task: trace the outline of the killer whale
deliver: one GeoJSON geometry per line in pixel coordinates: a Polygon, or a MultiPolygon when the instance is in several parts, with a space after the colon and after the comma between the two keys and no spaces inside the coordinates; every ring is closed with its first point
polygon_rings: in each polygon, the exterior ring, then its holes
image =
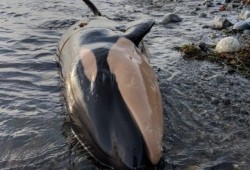
{"type": "Polygon", "coordinates": [[[101,16],[101,14],[93,4],[89,1],[85,1],[92,10],[96,17],[89,18],[78,22],[70,27],[61,38],[58,48],[59,63],[65,88],[65,97],[72,126],[72,129],[81,143],[88,147],[88,150],[93,157],[104,165],[117,169],[138,169],[157,164],[161,156],[163,129],[163,113],[161,97],[156,76],[148,61],[148,54],[144,43],[143,38],[150,30],[154,24],[154,20],[150,19],[144,19],[123,25],[101,16]]]}

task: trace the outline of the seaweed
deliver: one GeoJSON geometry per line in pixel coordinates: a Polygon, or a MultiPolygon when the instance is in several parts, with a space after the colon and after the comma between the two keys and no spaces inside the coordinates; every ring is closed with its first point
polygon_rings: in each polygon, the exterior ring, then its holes
{"type": "Polygon", "coordinates": [[[245,48],[240,51],[231,53],[218,53],[212,50],[205,51],[201,48],[200,47],[193,44],[186,44],[178,48],[181,50],[179,50],[182,54],[183,58],[188,59],[206,60],[211,62],[215,62],[221,64],[225,66],[230,66],[234,71],[244,75],[248,77],[250,77],[250,45],[245,47],[245,48]]]}

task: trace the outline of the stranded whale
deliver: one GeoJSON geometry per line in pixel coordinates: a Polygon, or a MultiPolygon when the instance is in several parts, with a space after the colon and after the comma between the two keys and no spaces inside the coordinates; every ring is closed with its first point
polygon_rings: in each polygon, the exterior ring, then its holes
{"type": "Polygon", "coordinates": [[[65,89],[65,96],[73,131],[81,143],[85,145],[92,156],[103,164],[110,167],[118,169],[134,169],[157,164],[161,156],[163,129],[163,113],[161,97],[156,76],[153,70],[148,63],[148,54],[145,46],[143,42],[143,38],[150,30],[154,24],[154,20],[148,19],[141,20],[122,25],[99,15],[77,23],[70,27],[62,37],[59,43],[59,62],[64,83],[65,89]]]}

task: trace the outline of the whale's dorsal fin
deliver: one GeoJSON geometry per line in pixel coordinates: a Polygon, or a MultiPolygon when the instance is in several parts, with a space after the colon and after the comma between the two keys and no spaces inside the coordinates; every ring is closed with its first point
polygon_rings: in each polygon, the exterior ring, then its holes
{"type": "Polygon", "coordinates": [[[140,20],[128,23],[126,27],[127,27],[124,37],[130,40],[137,46],[138,46],[141,41],[146,34],[147,34],[155,23],[156,22],[152,19],[142,19],[140,20]]]}
{"type": "Polygon", "coordinates": [[[102,14],[100,12],[93,3],[89,0],[84,0],[82,1],[86,3],[86,4],[94,14],[96,16],[102,16],[102,14]]]}

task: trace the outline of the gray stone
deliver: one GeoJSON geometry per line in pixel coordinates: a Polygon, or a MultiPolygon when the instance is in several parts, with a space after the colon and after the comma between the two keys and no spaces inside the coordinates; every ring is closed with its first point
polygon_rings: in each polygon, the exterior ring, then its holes
{"type": "Polygon", "coordinates": [[[227,52],[236,52],[240,50],[241,48],[240,44],[238,40],[239,39],[237,39],[233,37],[228,37],[224,38],[218,42],[215,49],[218,53],[227,52]]]}
{"type": "Polygon", "coordinates": [[[199,7],[195,7],[195,9],[193,10],[198,11],[202,9],[199,7]]]}
{"type": "Polygon", "coordinates": [[[239,18],[245,20],[249,18],[250,18],[250,11],[248,10],[242,10],[240,14],[239,13],[239,18]]]}
{"type": "Polygon", "coordinates": [[[182,21],[182,17],[181,19],[178,15],[171,13],[166,14],[163,18],[163,19],[160,23],[164,24],[176,22],[181,22],[182,21]]]}
{"type": "Polygon", "coordinates": [[[237,22],[233,27],[234,30],[242,31],[245,30],[250,30],[250,18],[244,21],[237,22]]]}
{"type": "Polygon", "coordinates": [[[206,18],[207,16],[207,14],[205,13],[200,13],[199,16],[201,18],[206,18]]]}
{"type": "Polygon", "coordinates": [[[232,24],[228,19],[224,17],[216,16],[213,20],[210,27],[213,29],[223,29],[228,27],[232,25],[232,24]]]}
{"type": "Polygon", "coordinates": [[[221,84],[225,82],[225,77],[222,75],[216,75],[215,78],[216,83],[221,84]]]}

